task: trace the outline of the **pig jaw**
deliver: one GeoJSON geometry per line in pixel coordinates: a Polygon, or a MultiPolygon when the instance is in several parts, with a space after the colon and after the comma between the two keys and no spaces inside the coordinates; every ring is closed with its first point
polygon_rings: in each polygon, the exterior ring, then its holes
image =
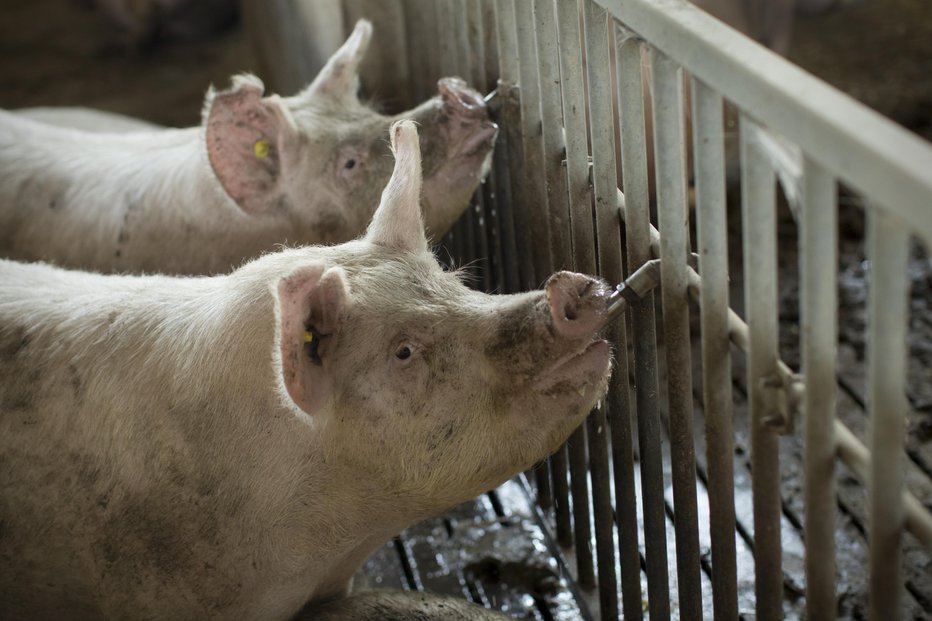
{"type": "Polygon", "coordinates": [[[414,111],[412,116],[421,123],[420,142],[425,164],[423,193],[422,197],[426,229],[435,240],[448,231],[467,207],[472,196],[489,171],[494,143],[499,128],[490,120],[486,103],[478,92],[470,88],[460,78],[443,78],[438,83],[440,95],[414,111]]]}

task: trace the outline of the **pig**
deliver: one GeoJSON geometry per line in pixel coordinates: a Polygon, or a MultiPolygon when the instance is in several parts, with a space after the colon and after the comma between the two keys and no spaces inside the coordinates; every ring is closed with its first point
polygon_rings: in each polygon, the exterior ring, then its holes
{"type": "Polygon", "coordinates": [[[553,274],[542,291],[492,296],[463,286],[460,274],[444,271],[430,251],[421,211],[422,171],[418,134],[414,122],[404,120],[390,130],[395,167],[364,237],[343,244],[283,249],[262,256],[223,276],[100,275],[43,264],[0,261],[0,619],[289,619],[305,606],[345,596],[354,574],[371,553],[401,529],[493,487],[556,450],[604,395],[611,368],[611,346],[597,335],[606,315],[607,286],[596,278],[568,272],[553,274]]]}
{"type": "Polygon", "coordinates": [[[141,131],[155,131],[163,128],[156,124],[121,114],[82,107],[34,107],[15,110],[17,115],[54,126],[103,133],[129,133],[141,131]]]}
{"type": "MultiPolygon", "coordinates": [[[[224,272],[282,243],[340,243],[361,235],[371,217],[380,191],[392,172],[386,131],[394,119],[378,114],[357,100],[358,68],[373,30],[368,22],[360,21],[351,35],[306,90],[291,98],[263,97],[263,83],[249,74],[235,77],[231,90],[207,93],[202,126],[188,129],[122,133],[91,133],[34,122],[14,114],[0,112],[0,255],[11,259],[52,261],[64,266],[107,272],[139,271],[194,275],[224,272]]],[[[422,149],[432,158],[423,183],[427,226],[432,236],[442,236],[464,210],[488,167],[497,128],[489,119],[484,99],[455,77],[439,80],[440,95],[405,114],[421,124],[422,149]]]]}

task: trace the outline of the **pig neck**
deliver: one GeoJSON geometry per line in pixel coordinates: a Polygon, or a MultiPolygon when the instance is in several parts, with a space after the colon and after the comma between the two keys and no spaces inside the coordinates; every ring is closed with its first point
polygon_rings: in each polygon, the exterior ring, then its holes
{"type": "Polygon", "coordinates": [[[249,217],[227,196],[209,165],[201,127],[125,134],[102,134],[49,126],[0,111],[0,205],[0,227],[7,230],[0,238],[0,249],[13,258],[50,260],[75,267],[108,271],[120,270],[195,273],[223,271],[283,240],[282,232],[289,223],[275,219],[249,217]],[[51,249],[44,254],[35,252],[35,248],[51,249]]]}

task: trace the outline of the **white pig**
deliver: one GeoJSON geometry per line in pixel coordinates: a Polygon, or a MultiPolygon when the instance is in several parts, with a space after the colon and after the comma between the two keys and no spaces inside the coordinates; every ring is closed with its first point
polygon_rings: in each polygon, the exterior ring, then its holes
{"type": "MultiPolygon", "coordinates": [[[[376,113],[357,100],[358,69],[372,32],[368,22],[362,21],[307,89],[292,98],[263,97],[263,84],[254,76],[237,76],[230,91],[208,92],[202,126],[180,130],[103,134],[60,128],[0,111],[0,256],[25,260],[47,260],[66,266],[103,271],[152,271],[187,274],[221,273],[282,243],[338,243],[362,234],[392,169],[387,132],[393,119],[376,113]]],[[[433,236],[441,236],[461,214],[487,168],[497,127],[489,121],[484,99],[455,77],[439,81],[440,95],[405,114],[421,124],[422,148],[433,164],[425,171],[424,190],[426,225],[433,236]]]]}
{"type": "Polygon", "coordinates": [[[140,131],[153,131],[165,128],[156,124],[121,114],[83,107],[59,107],[49,106],[18,109],[14,111],[17,115],[55,126],[104,133],[130,133],[140,131]]]}
{"type": "Polygon", "coordinates": [[[563,271],[549,278],[544,291],[492,296],[466,288],[456,274],[444,272],[429,250],[419,205],[422,187],[418,134],[412,121],[392,127],[395,168],[364,238],[336,246],[311,246],[267,254],[228,275],[194,278],[106,275],[69,271],[48,265],[0,262],[0,619],[289,619],[307,603],[343,596],[362,561],[400,529],[487,490],[557,449],[603,395],[610,370],[610,344],[593,336],[604,319],[608,289],[596,279],[563,271]]]}

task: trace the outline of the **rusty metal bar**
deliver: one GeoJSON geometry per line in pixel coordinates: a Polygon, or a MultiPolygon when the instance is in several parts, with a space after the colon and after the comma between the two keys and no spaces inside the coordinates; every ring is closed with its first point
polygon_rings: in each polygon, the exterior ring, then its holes
{"type": "Polygon", "coordinates": [[[738,617],[736,548],[735,543],[736,522],[734,492],[731,366],[728,319],[728,251],[722,97],[698,79],[692,79],[692,108],[695,180],[696,222],[700,272],[704,279],[700,294],[703,405],[705,414],[706,456],[708,471],[707,487],[709,496],[713,595],[713,612],[715,621],[733,620],[738,617]]]}
{"type": "Polygon", "coordinates": [[[552,261],[549,245],[539,241],[551,239],[547,214],[549,213],[546,189],[542,119],[540,103],[540,87],[532,5],[525,0],[512,0],[515,13],[516,39],[517,43],[521,112],[524,142],[525,179],[524,188],[527,198],[530,237],[536,242],[531,244],[531,254],[534,266],[534,281],[531,286],[537,288],[550,273],[552,261]]]}
{"type": "MultiPolygon", "coordinates": [[[[624,279],[616,201],[617,184],[615,160],[608,17],[603,8],[589,0],[583,2],[586,62],[588,81],[589,132],[592,157],[592,179],[598,253],[598,271],[607,282],[618,283],[624,279]]],[[[607,451],[606,412],[601,409],[591,415],[589,436],[598,568],[600,611],[603,619],[615,619],[618,615],[616,561],[607,451]]],[[[630,424],[626,412],[616,411],[612,411],[613,434],[621,436],[621,463],[615,464],[615,472],[622,474],[622,482],[632,484],[634,479],[630,424]]],[[[620,349],[619,357],[627,354],[625,322],[615,322],[606,333],[620,349]]],[[[626,389],[627,378],[618,377],[613,384],[614,391],[626,389]]]]}
{"type": "MultiPolygon", "coordinates": [[[[550,240],[549,211],[547,198],[537,53],[535,40],[533,10],[532,5],[524,0],[513,0],[517,45],[522,130],[524,141],[523,148],[525,166],[524,191],[527,197],[528,232],[532,241],[530,248],[533,265],[531,288],[539,286],[551,272],[552,259],[549,244],[540,240],[550,240]]],[[[550,507],[552,503],[549,471],[542,468],[538,470],[537,480],[539,501],[543,507],[550,507]]],[[[571,472],[573,486],[577,485],[580,474],[571,472]]],[[[580,461],[570,460],[571,465],[580,461]]]]}
{"type": "MultiPolygon", "coordinates": [[[[569,226],[569,211],[567,203],[567,182],[563,164],[564,150],[560,70],[557,35],[553,0],[533,0],[533,13],[536,38],[539,84],[547,86],[540,89],[540,109],[542,128],[543,159],[546,178],[546,190],[549,209],[551,258],[550,271],[567,269],[572,265],[571,242],[571,230],[569,226]]],[[[588,266],[580,266],[580,270],[586,272],[588,266]]]]}
{"type": "Polygon", "coordinates": [[[870,550],[870,618],[877,621],[893,621],[900,618],[903,587],[902,566],[902,536],[904,521],[903,502],[904,478],[903,449],[906,415],[908,408],[905,394],[908,291],[907,269],[909,246],[907,229],[883,212],[869,208],[867,224],[868,258],[871,264],[868,307],[868,409],[871,422],[870,430],[871,465],[869,482],[870,512],[869,536],[870,550]]]}
{"type": "MultiPolygon", "coordinates": [[[[654,621],[670,619],[670,614],[661,441],[661,423],[657,400],[658,387],[654,306],[654,295],[650,294],[639,304],[632,307],[631,314],[633,332],[636,336],[634,344],[635,387],[645,540],[646,567],[650,618],[654,621]]],[[[619,114],[622,156],[622,167],[627,205],[626,231],[628,270],[632,272],[651,259],[650,240],[651,229],[649,208],[643,85],[640,42],[626,31],[616,29],[616,45],[618,49],[619,114]]],[[[641,614],[635,612],[625,593],[624,611],[639,619],[641,614]]]]}
{"type": "MultiPolygon", "coordinates": [[[[489,174],[477,190],[474,220],[476,228],[475,241],[476,255],[471,259],[481,262],[482,291],[493,291],[499,284],[499,257],[494,256],[496,228],[492,220],[492,189],[495,183],[494,174],[489,174]]],[[[486,71],[486,45],[481,0],[467,0],[467,32],[471,51],[469,80],[475,89],[484,89],[487,82],[486,71]]]]}
{"type": "Polygon", "coordinates": [[[803,402],[804,434],[806,577],[806,608],[809,618],[831,618],[837,611],[835,588],[835,515],[836,511],[834,422],[836,414],[837,302],[837,243],[838,232],[836,183],[829,173],[813,160],[806,158],[804,162],[804,191],[800,224],[800,302],[802,371],[807,388],[803,402]]]}
{"type": "MultiPolygon", "coordinates": [[[[618,349],[616,360],[616,370],[612,377],[607,402],[612,431],[612,449],[615,501],[615,508],[618,524],[618,553],[620,564],[623,615],[625,619],[636,620],[641,619],[643,611],[641,583],[641,570],[637,521],[637,500],[635,492],[634,455],[634,405],[629,376],[629,363],[628,330],[630,326],[627,317],[622,317],[618,322],[618,332],[612,335],[618,349]]],[[[612,21],[612,35],[615,39],[616,76],[620,62],[622,38],[619,33],[617,22],[612,21]]],[[[618,101],[622,101],[623,93],[621,81],[616,79],[618,101]]],[[[570,15],[561,16],[561,25],[564,20],[574,25],[576,21],[570,15]]],[[[620,123],[615,123],[615,130],[620,132],[620,123]]],[[[616,159],[622,159],[623,155],[619,152],[616,159]]]]}
{"type": "MultiPolygon", "coordinates": [[[[557,36],[553,0],[533,0],[533,12],[537,51],[539,83],[549,85],[540,91],[544,160],[551,237],[550,241],[552,263],[549,267],[551,271],[567,268],[573,265],[571,246],[572,229],[569,225],[569,210],[566,179],[563,163],[564,147],[561,100],[560,95],[561,87],[557,36]]],[[[566,451],[561,449],[551,459],[551,474],[554,480],[553,492],[557,526],[557,538],[563,543],[570,542],[569,498],[568,493],[566,451]]],[[[580,265],[577,270],[588,273],[594,273],[594,266],[580,265]]]]}
{"type": "Polygon", "coordinates": [[[696,493],[696,473],[693,432],[692,389],[687,270],[687,257],[689,252],[684,115],[682,92],[682,76],[679,66],[658,50],[651,49],[653,118],[657,187],[657,196],[661,241],[662,300],[672,469],[678,586],[680,614],[689,619],[702,619],[702,611],[696,493]]]}
{"type": "Polygon", "coordinates": [[[454,12],[454,5],[457,0],[435,0],[436,6],[438,35],[440,55],[440,68],[443,76],[449,76],[456,75],[459,64],[459,55],[454,34],[455,23],[454,12]]]}
{"type": "Polygon", "coordinates": [[[501,236],[506,255],[514,259],[506,264],[506,278],[509,282],[516,278],[515,291],[532,289],[534,285],[533,265],[529,248],[527,214],[527,197],[524,191],[525,171],[521,117],[518,84],[517,44],[515,34],[515,22],[514,3],[508,0],[495,3],[499,73],[496,102],[501,121],[500,144],[505,147],[497,149],[495,156],[497,174],[509,182],[500,184],[497,205],[501,215],[503,227],[501,236]]]}
{"type": "Polygon", "coordinates": [[[751,140],[753,121],[743,114],[740,120],[741,146],[745,308],[750,331],[747,376],[751,440],[755,567],[756,616],[762,621],[775,621],[782,618],[783,581],[781,563],[780,520],[781,507],[778,435],[768,426],[772,408],[773,384],[776,378],[777,346],[777,294],[775,176],[766,159],[751,140]]]}
{"type": "Polygon", "coordinates": [[[403,0],[403,8],[407,38],[409,68],[414,101],[422,101],[437,92],[434,86],[439,76],[439,55],[430,52],[436,48],[437,23],[436,4],[432,2],[423,2],[419,0],[403,0]]]}
{"type": "MultiPolygon", "coordinates": [[[[589,183],[589,169],[585,115],[586,102],[582,72],[582,57],[577,2],[556,2],[557,15],[555,19],[558,30],[559,44],[562,108],[562,122],[564,139],[567,195],[561,200],[569,207],[570,250],[574,269],[594,273],[596,264],[591,204],[591,187],[589,183]]],[[[558,533],[561,527],[561,520],[569,519],[557,513],[558,533]]]]}
{"type": "Polygon", "coordinates": [[[594,570],[593,557],[591,546],[591,520],[586,448],[586,425],[580,425],[573,433],[567,443],[569,458],[572,492],[573,523],[575,539],[575,554],[577,562],[577,579],[582,589],[590,590],[596,586],[594,570]]]}

